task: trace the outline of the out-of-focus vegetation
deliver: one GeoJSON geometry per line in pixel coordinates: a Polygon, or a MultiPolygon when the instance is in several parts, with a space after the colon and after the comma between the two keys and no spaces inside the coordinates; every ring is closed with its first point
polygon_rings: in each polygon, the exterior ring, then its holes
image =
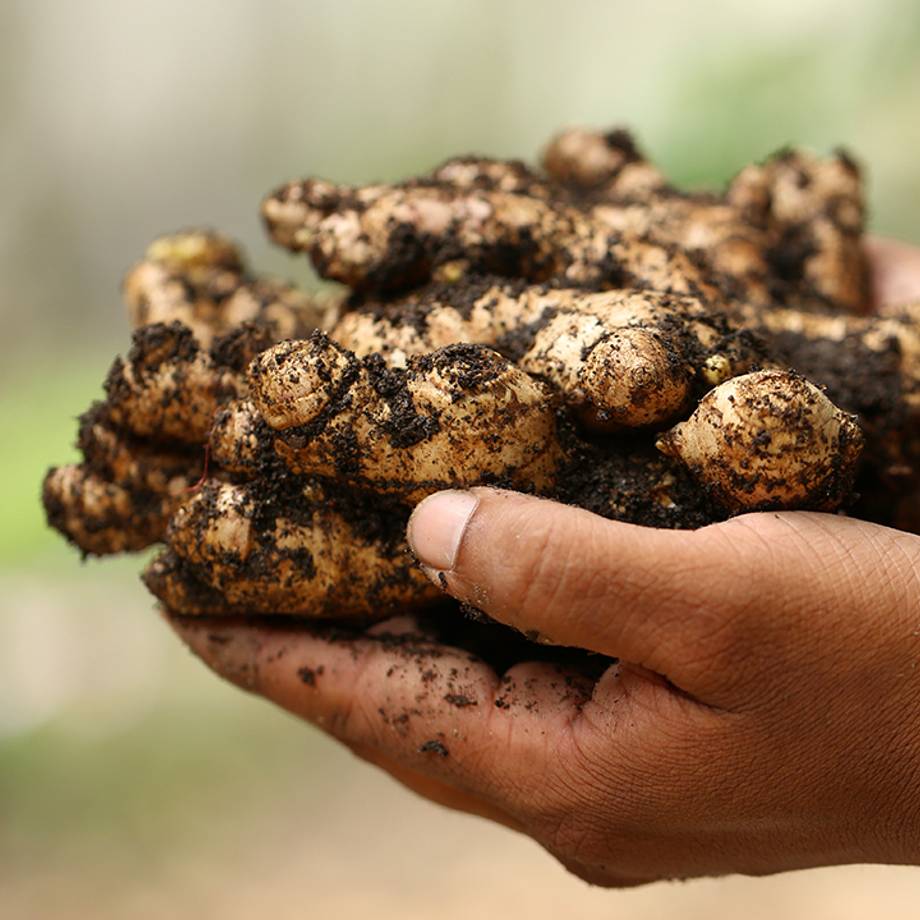
{"type": "MultiPolygon", "coordinates": [[[[920,242],[920,54],[920,7],[912,0],[773,0],[769,3],[572,0],[310,0],[122,0],[6,0],[0,7],[0,295],[4,337],[0,365],[0,845],[0,915],[17,917],[274,915],[488,915],[503,907],[534,916],[609,916],[612,902],[553,871],[531,845],[474,821],[449,817],[398,792],[310,730],[215,681],[186,655],[157,620],[135,575],[140,560],[84,564],[44,527],[37,496],[45,466],[71,458],[76,415],[95,397],[112,355],[128,342],[117,286],[123,271],[157,232],[209,222],[242,239],[257,266],[313,283],[307,264],[270,249],[257,222],[258,201],[276,182],[309,172],[345,181],[398,178],[460,151],[533,158],[540,144],[561,124],[629,124],[655,159],[682,183],[718,186],[743,164],[787,143],[849,148],[867,165],[873,229],[920,242]]],[[[769,882],[707,883],[617,897],[628,916],[661,916],[672,904],[681,916],[762,916],[856,917],[885,890],[888,916],[912,916],[920,891],[911,876],[850,870],[769,882]]]]}

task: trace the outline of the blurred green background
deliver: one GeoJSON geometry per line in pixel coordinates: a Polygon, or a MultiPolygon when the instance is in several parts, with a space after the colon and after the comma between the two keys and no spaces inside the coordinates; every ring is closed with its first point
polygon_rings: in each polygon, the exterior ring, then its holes
{"type": "Polygon", "coordinates": [[[355,916],[556,916],[809,917],[916,916],[920,880],[907,870],[851,868],[760,881],[731,880],[608,895],[571,880],[526,840],[416,801],[303,726],[217,682],[186,655],[159,621],[136,577],[140,559],[83,563],[44,526],[37,495],[45,466],[71,459],[76,416],[95,395],[113,354],[125,347],[129,332],[117,291],[120,276],[155,234],[189,225],[214,224],[243,241],[256,266],[313,284],[307,265],[268,247],[256,218],[260,196],[284,179],[315,173],[346,182],[398,178],[462,151],[531,158],[554,130],[567,124],[630,125],[654,159],[681,182],[717,187],[745,163],[787,143],[850,148],[867,166],[872,229],[920,243],[920,6],[913,0],[717,0],[707,3],[576,0],[157,0],[4,0],[0,5],[0,305],[5,330],[0,367],[0,764],[0,916],[18,917],[355,916]]]}

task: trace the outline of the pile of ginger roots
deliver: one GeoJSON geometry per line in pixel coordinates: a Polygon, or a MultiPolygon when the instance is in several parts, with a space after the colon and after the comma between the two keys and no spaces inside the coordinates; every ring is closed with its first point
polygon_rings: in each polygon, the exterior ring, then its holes
{"type": "Polygon", "coordinates": [[[827,158],[789,149],[741,170],[721,195],[679,192],[640,153],[626,131],[567,130],[549,141],[539,171],[520,162],[461,157],[401,184],[345,187],[315,178],[287,183],[263,200],[262,215],[272,240],[293,252],[306,254],[322,277],[345,285],[340,294],[313,295],[249,272],[237,247],[216,232],[188,231],[157,239],[125,279],[124,295],[135,330],[128,356],[116,358],[105,382],[105,396],[79,419],[80,464],[51,468],[42,487],[48,520],[86,555],[131,552],[162,544],[143,575],[147,586],[166,608],[184,615],[258,614],[369,620],[421,609],[443,599],[413,559],[403,538],[408,517],[417,502],[437,490],[490,484],[556,499],[607,517],[656,527],[695,528],[747,511],[773,509],[838,510],[905,529],[917,529],[916,495],[920,481],[920,303],[873,313],[863,239],[864,210],[859,169],[843,152],[827,158]]]}

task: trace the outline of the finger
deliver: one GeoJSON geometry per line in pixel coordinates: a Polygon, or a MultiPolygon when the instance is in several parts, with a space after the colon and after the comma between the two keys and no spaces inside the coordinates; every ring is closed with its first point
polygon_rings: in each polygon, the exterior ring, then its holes
{"type": "Polygon", "coordinates": [[[265,697],[313,723],[344,742],[390,751],[405,764],[444,776],[462,776],[474,772],[486,782],[494,784],[496,769],[489,751],[490,731],[486,717],[498,679],[486,665],[459,651],[439,646],[427,637],[400,630],[388,635],[378,627],[374,635],[342,633],[314,628],[267,624],[246,620],[224,621],[170,617],[172,627],[203,662],[229,681],[265,697]]]}
{"type": "Polygon", "coordinates": [[[218,674],[316,724],[343,742],[379,752],[409,769],[434,777],[478,798],[491,807],[515,814],[526,810],[529,791],[519,764],[528,764],[536,778],[547,755],[548,737],[564,743],[578,703],[570,687],[557,685],[544,692],[536,680],[508,704],[497,674],[485,663],[466,652],[432,642],[428,637],[415,633],[388,634],[377,627],[374,634],[349,635],[301,626],[260,624],[250,621],[168,617],[170,624],[198,656],[218,674]]]}
{"type": "MultiPolygon", "coordinates": [[[[592,676],[580,671],[549,662],[523,662],[507,670],[501,678],[495,699],[495,706],[510,713],[516,713],[519,720],[522,713],[538,714],[545,712],[554,712],[574,718],[579,714],[582,708],[592,697],[597,680],[592,676]]],[[[542,723],[534,720],[529,724],[523,719],[522,732],[537,731],[545,735],[545,728],[542,723]]]]}
{"type": "Polygon", "coordinates": [[[881,237],[868,237],[865,244],[872,268],[873,299],[877,308],[901,306],[910,302],[920,300],[920,247],[881,237]]]}
{"type": "Polygon", "coordinates": [[[463,791],[445,782],[416,770],[409,768],[375,748],[353,743],[347,745],[354,754],[366,762],[381,769],[402,785],[419,796],[449,809],[487,819],[519,832],[523,831],[523,826],[504,811],[469,793],[463,791]]]}
{"type": "Polygon", "coordinates": [[[715,592],[729,590],[721,573],[725,560],[714,556],[704,531],[695,532],[659,530],[605,520],[582,510],[516,493],[477,488],[467,492],[451,491],[430,496],[417,507],[408,526],[408,540],[431,577],[454,596],[481,609],[494,618],[545,641],[583,648],[637,663],[658,672],[670,674],[674,666],[671,638],[705,622],[715,592]]]}
{"type": "Polygon", "coordinates": [[[791,626],[809,628],[823,616],[825,624],[853,610],[853,597],[868,584],[878,583],[879,565],[887,565],[885,554],[858,548],[878,546],[886,530],[835,516],[804,513],[747,515],[695,531],[660,530],[605,520],[582,510],[523,495],[486,489],[440,493],[421,502],[409,523],[408,540],[431,576],[454,596],[481,609],[499,621],[558,644],[589,649],[637,664],[664,676],[693,698],[728,708],[739,682],[753,680],[752,657],[763,666],[767,657],[789,653],[791,626]],[[865,567],[855,567],[853,560],[865,558],[865,567]]]}
{"type": "MultiPolygon", "coordinates": [[[[386,772],[402,785],[419,795],[447,808],[485,818],[519,831],[522,827],[506,813],[471,794],[462,791],[448,783],[406,766],[377,748],[363,742],[344,740],[345,744],[355,755],[386,772]]],[[[214,662],[217,670],[233,682],[250,690],[257,690],[258,670],[249,656],[226,652],[225,632],[216,626],[208,629],[205,635],[207,654],[214,662]]],[[[391,638],[412,636],[430,638],[429,634],[421,632],[414,618],[401,615],[368,629],[368,635],[377,635],[391,638]]],[[[297,676],[315,686],[317,674],[315,669],[311,673],[305,669],[297,676]]],[[[167,616],[167,620],[182,636],[183,621],[167,616]]],[[[285,655],[276,655],[275,662],[283,659],[285,655]]]]}

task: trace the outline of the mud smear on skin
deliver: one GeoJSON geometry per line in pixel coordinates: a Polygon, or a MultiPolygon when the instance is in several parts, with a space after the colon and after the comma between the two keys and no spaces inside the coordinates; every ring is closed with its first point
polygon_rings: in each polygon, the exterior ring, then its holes
{"type": "MultiPolygon", "coordinates": [[[[453,601],[446,601],[425,613],[414,616],[414,627],[411,631],[383,632],[372,622],[362,623],[324,622],[286,617],[254,617],[241,619],[262,629],[300,630],[327,643],[351,650],[355,661],[369,642],[377,646],[392,660],[383,679],[396,682],[409,679],[417,689],[412,705],[393,708],[382,707],[377,713],[383,722],[400,732],[407,731],[413,717],[490,706],[508,711],[520,708],[532,713],[539,712],[539,700],[535,693],[535,677],[519,679],[508,673],[516,665],[535,662],[550,665],[550,673],[541,680],[541,692],[549,690],[557,702],[580,706],[590,699],[596,681],[617,659],[584,650],[546,644],[536,634],[524,635],[453,601]],[[498,677],[498,689],[493,699],[483,699],[478,681],[482,664],[488,666],[498,677]]],[[[297,677],[309,690],[321,690],[326,667],[319,652],[314,663],[297,668],[297,677]]],[[[214,625],[215,640],[223,637],[218,623],[214,625]]]]}

